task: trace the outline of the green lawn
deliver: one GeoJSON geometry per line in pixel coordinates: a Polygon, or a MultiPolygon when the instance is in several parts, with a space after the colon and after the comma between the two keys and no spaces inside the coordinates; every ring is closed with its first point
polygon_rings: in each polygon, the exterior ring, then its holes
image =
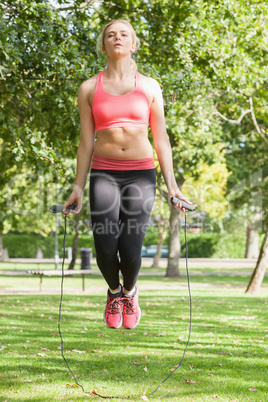
{"type": "MultiPolygon", "coordinates": [[[[43,278],[44,294],[0,294],[0,317],[0,401],[49,401],[56,400],[71,401],[102,400],[91,393],[95,388],[99,394],[127,397],[131,400],[139,399],[145,393],[150,401],[247,401],[267,401],[268,389],[267,381],[268,375],[268,285],[267,276],[258,297],[248,296],[243,293],[250,277],[243,275],[234,276],[196,275],[191,276],[193,307],[192,337],[183,364],[160,388],[156,394],[148,396],[169,373],[180,360],[188,337],[189,321],[189,303],[186,276],[179,280],[166,279],[160,276],[140,276],[139,282],[142,317],[139,326],[133,330],[111,330],[105,326],[102,319],[105,302],[105,284],[101,276],[93,275],[86,279],[86,293],[81,293],[81,278],[65,278],[61,329],[63,333],[65,355],[79,383],[83,384],[86,394],[76,386],[61,356],[60,341],[57,328],[60,284],[60,278],[43,278]]],[[[39,278],[20,278],[1,277],[0,293],[3,289],[15,290],[19,288],[27,292],[39,289],[39,278]]]]}

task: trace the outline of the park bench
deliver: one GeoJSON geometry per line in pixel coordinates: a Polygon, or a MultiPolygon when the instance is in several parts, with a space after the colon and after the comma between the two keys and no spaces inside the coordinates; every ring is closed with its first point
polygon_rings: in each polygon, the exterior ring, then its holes
{"type": "MultiPolygon", "coordinates": [[[[39,290],[42,292],[42,289],[43,277],[47,276],[48,277],[61,277],[62,273],[61,269],[57,270],[12,270],[0,271],[0,276],[39,276],[40,278],[39,290]]],[[[85,291],[85,276],[88,275],[97,274],[101,273],[97,270],[85,269],[81,270],[65,270],[64,273],[64,277],[66,278],[80,275],[82,278],[82,291],[85,291]]]]}
{"type": "MultiPolygon", "coordinates": [[[[36,275],[40,277],[40,284],[39,289],[41,293],[42,291],[42,285],[43,277],[45,276],[49,277],[56,276],[62,276],[62,271],[60,270],[28,270],[25,272],[29,275],[35,276],[36,275]]],[[[65,270],[64,273],[64,277],[71,277],[79,275],[81,275],[82,279],[82,291],[85,291],[85,277],[86,275],[90,275],[98,273],[98,271],[96,271],[88,269],[84,269],[82,270],[65,270]]]]}

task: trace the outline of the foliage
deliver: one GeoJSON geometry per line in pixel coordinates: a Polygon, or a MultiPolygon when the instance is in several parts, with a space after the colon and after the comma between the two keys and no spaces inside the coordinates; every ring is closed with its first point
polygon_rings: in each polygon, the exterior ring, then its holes
{"type": "MultiPolygon", "coordinates": [[[[3,247],[8,248],[8,253],[10,258],[36,258],[38,248],[41,248],[44,258],[54,258],[55,246],[55,236],[50,236],[44,237],[33,234],[11,233],[7,235],[3,235],[3,247]]],[[[94,242],[92,236],[80,235],[79,238],[78,248],[91,248],[92,252],[93,258],[95,254],[94,242]]],[[[63,240],[64,236],[60,233],[58,236],[58,241],[59,257],[62,258],[63,256],[63,240]]],[[[72,247],[72,238],[68,235],[66,238],[66,251],[68,247],[72,247]]],[[[67,250],[66,255],[67,257],[67,250]]]]}
{"type": "Polygon", "coordinates": [[[226,161],[228,170],[233,173],[228,177],[227,190],[227,198],[231,207],[231,211],[233,218],[237,221],[244,222],[245,226],[249,220],[251,222],[251,226],[256,228],[259,232],[263,232],[267,226],[268,218],[267,214],[268,200],[268,163],[262,139],[251,137],[243,140],[233,139],[229,150],[226,154],[226,161]]]}
{"type": "Polygon", "coordinates": [[[220,221],[224,217],[227,210],[228,204],[225,198],[227,179],[230,174],[227,170],[225,162],[219,161],[210,166],[205,163],[203,163],[199,171],[199,176],[198,181],[190,177],[185,182],[182,188],[183,193],[187,195],[188,193],[192,194],[191,200],[199,210],[207,212],[211,218],[214,218],[220,221]]]}
{"type": "MultiPolygon", "coordinates": [[[[141,41],[141,47],[135,59],[141,72],[158,80],[163,91],[167,131],[172,145],[175,173],[179,185],[199,179],[202,171],[226,159],[230,174],[228,180],[229,189],[256,171],[265,171],[267,160],[264,146],[267,142],[267,22],[268,7],[266,2],[229,0],[225,2],[196,0],[168,1],[120,0],[115,3],[109,1],[100,3],[77,0],[71,3],[59,0],[60,9],[45,1],[16,0],[12,4],[6,0],[1,2],[0,73],[1,84],[0,133],[0,197],[4,200],[3,189],[13,176],[21,173],[21,167],[36,169],[37,174],[43,175],[49,171],[53,178],[57,177],[59,188],[69,187],[74,180],[74,170],[67,161],[75,158],[79,137],[79,118],[76,98],[79,84],[105,67],[105,62],[96,58],[95,46],[97,34],[110,19],[121,17],[129,19],[134,26],[141,41]]],[[[218,209],[213,206],[223,205],[218,192],[211,192],[210,197],[212,207],[209,212],[212,218],[218,209]]],[[[249,184],[246,180],[245,193],[233,204],[248,210],[249,184]]],[[[256,186],[256,191],[262,192],[263,211],[267,210],[266,191],[267,183],[265,177],[261,187],[256,186]]],[[[9,212],[1,203],[0,233],[3,229],[3,221],[9,212]]],[[[19,216],[14,216],[13,223],[22,228],[24,224],[19,223],[19,216]]],[[[36,191],[26,183],[29,196],[36,191]]],[[[222,192],[224,183],[219,183],[222,192]]]]}
{"type": "Polygon", "coordinates": [[[40,168],[57,171],[62,173],[66,170],[62,161],[63,156],[75,157],[79,135],[79,117],[77,103],[77,95],[79,84],[89,77],[95,65],[95,60],[93,43],[81,20],[77,28],[74,23],[75,17],[71,21],[67,15],[63,16],[47,1],[41,2],[33,2],[29,0],[16,0],[12,5],[6,0],[1,3],[1,41],[0,45],[1,55],[1,84],[0,92],[2,101],[0,111],[1,136],[5,144],[5,153],[13,157],[13,163],[20,164],[23,160],[40,168]]]}
{"type": "MultiPolygon", "coordinates": [[[[187,232],[187,241],[189,258],[244,258],[245,238],[245,231],[234,232],[230,233],[195,233],[187,232]]],[[[38,248],[41,248],[44,258],[54,258],[55,242],[55,238],[53,235],[44,237],[36,234],[10,233],[3,236],[3,247],[8,249],[9,258],[35,258],[38,248]]],[[[93,258],[95,254],[94,242],[92,234],[80,234],[79,238],[78,249],[83,248],[91,248],[93,258]]],[[[156,245],[158,241],[158,232],[156,226],[149,226],[145,236],[144,245],[147,246],[154,244],[156,245]]],[[[185,259],[185,243],[184,230],[181,230],[180,236],[181,244],[181,257],[185,259]]],[[[63,234],[59,234],[58,239],[59,256],[63,257],[63,234]]],[[[67,235],[66,240],[66,248],[72,246],[72,237],[67,235]]],[[[259,241],[261,246],[263,235],[261,235],[259,241]]],[[[168,245],[168,237],[163,244],[168,245]]]]}

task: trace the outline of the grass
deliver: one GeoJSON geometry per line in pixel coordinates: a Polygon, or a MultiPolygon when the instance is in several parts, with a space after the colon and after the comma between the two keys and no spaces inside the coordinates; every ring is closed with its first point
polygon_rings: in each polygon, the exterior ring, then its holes
{"type": "MultiPolygon", "coordinates": [[[[139,326],[133,330],[111,330],[104,325],[102,319],[105,300],[105,283],[100,275],[92,275],[86,281],[86,293],[81,294],[81,278],[65,278],[61,329],[63,334],[65,355],[79,383],[83,385],[86,395],[76,386],[61,356],[59,335],[57,331],[60,278],[43,278],[44,293],[26,294],[0,294],[0,357],[0,401],[71,401],[102,400],[91,393],[95,388],[99,394],[129,397],[130,401],[138,399],[145,393],[150,401],[237,401],[267,401],[268,355],[268,285],[267,276],[258,296],[248,296],[243,293],[250,277],[241,275],[192,275],[193,319],[191,340],[182,365],[160,388],[155,395],[148,396],[166,377],[180,360],[187,340],[189,327],[189,300],[185,275],[181,280],[166,279],[160,276],[140,276],[139,280],[142,317],[139,326]]],[[[21,277],[17,278],[1,277],[1,289],[32,291],[39,288],[39,278],[21,277]]]]}

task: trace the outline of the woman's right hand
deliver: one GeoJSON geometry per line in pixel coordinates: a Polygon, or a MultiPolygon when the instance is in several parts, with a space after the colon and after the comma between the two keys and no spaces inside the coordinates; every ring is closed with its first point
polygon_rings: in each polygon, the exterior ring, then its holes
{"type": "Polygon", "coordinates": [[[73,190],[69,198],[65,204],[63,206],[63,213],[68,217],[71,213],[73,214],[77,214],[80,212],[82,205],[82,197],[83,193],[81,189],[76,185],[75,185],[73,190]],[[77,205],[77,210],[71,210],[67,212],[66,213],[66,208],[70,205],[71,205],[73,204],[77,205]]]}

